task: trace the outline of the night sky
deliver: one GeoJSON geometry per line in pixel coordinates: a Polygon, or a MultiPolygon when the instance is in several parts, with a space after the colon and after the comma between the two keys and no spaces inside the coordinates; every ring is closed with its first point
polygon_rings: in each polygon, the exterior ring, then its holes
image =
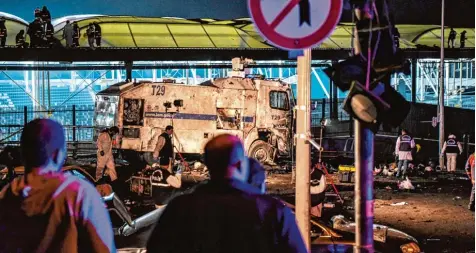
{"type": "MultiPolygon", "coordinates": [[[[10,13],[18,16],[28,21],[32,20],[34,8],[38,6],[47,5],[51,12],[53,18],[69,15],[78,14],[134,15],[139,16],[152,16],[156,17],[165,16],[171,17],[228,19],[248,17],[248,13],[245,0],[124,0],[45,0],[41,1],[35,0],[20,0],[21,4],[14,0],[0,0],[0,11],[10,13]]],[[[388,0],[396,19],[396,22],[402,24],[439,24],[441,21],[441,0],[388,0]]],[[[475,0],[446,0],[446,16],[445,21],[448,26],[471,27],[475,27],[475,0]]],[[[343,21],[350,21],[350,16],[348,12],[343,15],[343,21]]]]}

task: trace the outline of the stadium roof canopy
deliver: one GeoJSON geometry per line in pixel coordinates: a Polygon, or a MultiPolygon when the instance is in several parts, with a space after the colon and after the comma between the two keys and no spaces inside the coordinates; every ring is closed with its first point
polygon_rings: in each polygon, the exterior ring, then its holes
{"type": "MultiPolygon", "coordinates": [[[[258,49],[273,48],[257,31],[249,18],[230,20],[200,19],[187,19],[163,17],[159,18],[128,16],[80,15],[65,17],[53,20],[56,32],[54,36],[64,42],[62,35],[66,20],[77,21],[81,31],[81,37],[80,42],[81,46],[87,46],[86,30],[89,23],[96,22],[100,24],[102,29],[102,41],[104,47],[133,48],[215,48],[258,49]]],[[[403,24],[397,26],[401,35],[400,48],[415,48],[419,45],[432,47],[440,45],[440,25],[417,25],[403,24]]],[[[318,48],[327,49],[346,49],[351,48],[351,34],[353,25],[349,23],[340,23],[329,38],[324,41],[318,48]]],[[[23,20],[12,15],[1,13],[0,14],[6,17],[8,33],[7,45],[14,45],[14,36],[21,29],[25,29],[28,24],[23,20]]],[[[454,28],[458,34],[455,44],[459,47],[459,35],[463,30],[467,31],[466,47],[474,47],[475,28],[454,28]]],[[[445,36],[449,35],[449,28],[445,28],[445,36]]]]}

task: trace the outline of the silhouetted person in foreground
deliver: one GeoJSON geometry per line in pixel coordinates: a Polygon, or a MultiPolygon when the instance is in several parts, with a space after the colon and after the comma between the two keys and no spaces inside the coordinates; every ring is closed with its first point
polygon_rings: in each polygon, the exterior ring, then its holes
{"type": "Polygon", "coordinates": [[[20,32],[16,35],[15,42],[17,47],[20,48],[26,48],[28,46],[26,42],[25,41],[25,34],[24,30],[20,30],[20,32]]]}
{"type": "Polygon", "coordinates": [[[67,154],[63,127],[57,122],[47,119],[37,119],[28,123],[23,130],[20,143],[25,167],[25,175],[16,178],[0,192],[0,252],[33,252],[40,253],[69,252],[115,252],[114,238],[109,215],[99,194],[92,184],[72,175],[62,173],[61,169],[67,154]]]}
{"type": "Polygon", "coordinates": [[[248,158],[244,154],[244,149],[240,139],[232,135],[224,134],[214,138],[206,144],[204,158],[211,177],[210,181],[197,187],[194,192],[177,197],[171,201],[165,209],[149,239],[146,252],[196,252],[225,252],[229,253],[258,252],[262,253],[271,252],[293,252],[306,253],[307,251],[297,226],[294,214],[278,200],[266,195],[262,195],[260,189],[248,184],[249,176],[248,158]]]}
{"type": "Polygon", "coordinates": [[[456,31],[452,28],[451,28],[448,38],[448,48],[454,48],[454,40],[455,40],[457,35],[456,31]]]}
{"type": "Polygon", "coordinates": [[[465,29],[461,34],[460,37],[460,48],[465,48],[465,41],[467,40],[466,33],[467,33],[465,29]]]}

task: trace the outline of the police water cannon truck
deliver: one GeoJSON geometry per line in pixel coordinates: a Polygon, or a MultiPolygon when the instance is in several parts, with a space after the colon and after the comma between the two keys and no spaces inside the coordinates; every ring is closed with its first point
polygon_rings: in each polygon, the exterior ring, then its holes
{"type": "Polygon", "coordinates": [[[216,135],[227,133],[237,136],[242,139],[247,153],[264,164],[275,165],[279,161],[290,157],[292,147],[293,97],[291,86],[279,80],[266,79],[261,76],[249,76],[247,66],[253,60],[236,58],[232,60],[233,70],[229,72],[228,77],[213,79],[197,85],[190,85],[178,84],[171,80],[164,80],[160,82],[123,82],[115,84],[97,94],[95,113],[95,124],[98,129],[114,126],[120,127],[120,134],[116,144],[117,149],[141,152],[152,152],[156,146],[159,136],[165,129],[166,125],[173,125],[174,129],[173,143],[176,149],[185,156],[201,155],[207,142],[216,135]]]}

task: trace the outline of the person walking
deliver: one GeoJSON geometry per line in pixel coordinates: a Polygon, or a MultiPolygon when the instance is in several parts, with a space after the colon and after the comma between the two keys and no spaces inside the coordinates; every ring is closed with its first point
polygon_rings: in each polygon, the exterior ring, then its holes
{"type": "Polygon", "coordinates": [[[170,172],[172,172],[174,153],[172,140],[173,136],[173,128],[171,125],[167,125],[163,133],[159,136],[157,144],[152,154],[153,161],[158,161],[161,168],[167,169],[170,172]]]}
{"type": "Polygon", "coordinates": [[[457,140],[455,135],[451,134],[450,134],[445,142],[441,151],[441,156],[444,156],[446,153],[447,163],[447,171],[451,173],[452,173],[456,172],[457,158],[458,154],[461,154],[463,150],[462,147],[461,143],[457,140]]]}
{"type": "Polygon", "coordinates": [[[206,144],[204,155],[205,163],[210,173],[210,181],[197,187],[192,193],[179,196],[170,201],[157,223],[147,243],[147,252],[162,252],[166,253],[179,252],[216,252],[239,253],[296,252],[303,253],[308,252],[296,223],[295,217],[291,210],[280,201],[269,196],[261,194],[260,189],[248,184],[249,173],[248,159],[245,155],[243,144],[238,137],[226,133],[215,137],[206,144]],[[183,238],[183,231],[187,231],[187,240],[183,238]]]}
{"type": "Polygon", "coordinates": [[[415,144],[414,140],[411,135],[410,136],[404,128],[401,132],[401,137],[400,135],[397,139],[395,150],[395,153],[398,157],[398,165],[396,177],[399,178],[400,176],[404,179],[406,175],[407,170],[409,161],[413,161],[412,154],[412,149],[415,148],[415,144]]]}
{"type": "Polygon", "coordinates": [[[71,48],[73,45],[73,37],[74,33],[72,25],[71,25],[69,20],[67,20],[66,23],[65,27],[63,29],[63,38],[64,38],[66,42],[66,46],[67,48],[71,48]]]}
{"type": "Polygon", "coordinates": [[[104,130],[99,134],[97,141],[97,158],[96,177],[96,181],[102,178],[104,174],[108,174],[112,183],[114,181],[117,179],[117,173],[115,169],[114,157],[112,152],[113,144],[113,139],[115,135],[119,133],[118,127],[114,126],[104,130]]]}
{"type": "Polygon", "coordinates": [[[454,48],[454,42],[456,38],[457,34],[455,30],[452,28],[451,28],[448,38],[448,48],[454,48]]]}
{"type": "Polygon", "coordinates": [[[16,178],[0,191],[0,252],[27,252],[46,253],[67,252],[71,253],[88,252],[94,253],[115,252],[114,235],[110,218],[103,201],[95,187],[90,183],[76,176],[60,172],[67,155],[65,136],[63,127],[57,122],[49,119],[36,119],[26,124],[22,132],[20,143],[21,151],[25,167],[25,175],[16,178]]]}

